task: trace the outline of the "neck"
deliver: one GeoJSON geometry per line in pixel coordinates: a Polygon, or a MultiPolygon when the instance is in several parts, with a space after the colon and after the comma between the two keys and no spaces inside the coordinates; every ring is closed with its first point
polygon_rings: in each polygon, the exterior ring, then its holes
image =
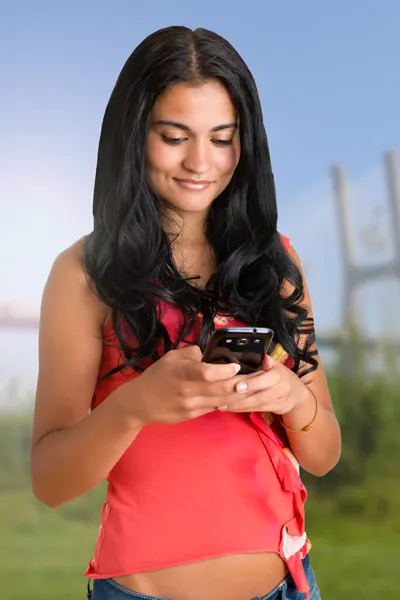
{"type": "Polygon", "coordinates": [[[206,236],[205,229],[206,220],[207,216],[203,214],[190,213],[178,214],[174,211],[170,211],[163,217],[163,223],[164,229],[170,238],[172,246],[184,248],[186,247],[197,248],[209,246],[206,236]]]}

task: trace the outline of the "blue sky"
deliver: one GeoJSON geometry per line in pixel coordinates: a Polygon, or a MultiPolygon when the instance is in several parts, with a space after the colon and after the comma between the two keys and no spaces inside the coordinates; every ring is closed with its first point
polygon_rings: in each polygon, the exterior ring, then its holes
{"type": "MultiPolygon", "coordinates": [[[[281,230],[291,237],[306,267],[317,320],[324,329],[339,323],[341,283],[338,248],[329,168],[336,161],[345,167],[352,187],[354,227],[365,228],[375,219],[373,210],[382,210],[382,224],[388,224],[384,209],[386,195],[382,164],[383,153],[390,148],[400,150],[400,80],[399,76],[400,48],[400,3],[394,0],[325,3],[314,1],[293,2],[248,1],[244,3],[204,0],[200,4],[180,1],[158,2],[111,1],[27,2],[15,0],[2,6],[0,28],[1,73],[0,150],[1,201],[0,242],[1,304],[7,302],[23,311],[38,312],[42,288],[56,253],[90,230],[92,191],[99,130],[108,98],[122,65],[135,46],[148,34],[163,26],[178,24],[210,28],[225,36],[243,56],[255,76],[261,97],[277,186],[281,230]]],[[[372,306],[376,301],[376,289],[365,295],[367,320],[376,328],[372,306]]],[[[368,252],[358,244],[359,259],[365,260],[368,252]]],[[[389,257],[390,246],[383,251],[389,257]]]]}

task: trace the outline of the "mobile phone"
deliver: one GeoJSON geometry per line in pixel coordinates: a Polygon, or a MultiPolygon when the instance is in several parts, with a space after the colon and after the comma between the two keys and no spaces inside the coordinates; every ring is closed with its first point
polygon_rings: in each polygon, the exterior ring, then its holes
{"type": "Polygon", "coordinates": [[[202,361],[215,364],[222,364],[235,363],[241,366],[239,374],[248,374],[259,370],[263,360],[268,351],[274,336],[274,331],[268,328],[244,327],[230,327],[228,328],[221,328],[214,331],[208,343],[203,354],[202,361]]]}

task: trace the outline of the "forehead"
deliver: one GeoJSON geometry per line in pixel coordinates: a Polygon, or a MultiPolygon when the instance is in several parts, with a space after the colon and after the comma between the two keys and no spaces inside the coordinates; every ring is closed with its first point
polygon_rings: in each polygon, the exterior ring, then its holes
{"type": "Polygon", "coordinates": [[[236,121],[238,117],[237,111],[230,98],[229,94],[223,85],[216,81],[212,81],[194,87],[184,83],[173,85],[160,96],[155,103],[152,110],[152,120],[171,120],[179,122],[188,126],[192,129],[210,129],[223,123],[236,121]]]}

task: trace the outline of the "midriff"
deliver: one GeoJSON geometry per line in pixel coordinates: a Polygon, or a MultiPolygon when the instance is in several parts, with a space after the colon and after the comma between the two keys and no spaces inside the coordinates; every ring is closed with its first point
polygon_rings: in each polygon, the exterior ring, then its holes
{"type": "Polygon", "coordinates": [[[113,578],[119,584],[127,589],[144,595],[161,597],[171,600],[249,600],[257,596],[263,596],[273,589],[284,579],[288,571],[285,563],[277,554],[269,552],[252,553],[232,555],[200,561],[188,564],[113,578]]]}

